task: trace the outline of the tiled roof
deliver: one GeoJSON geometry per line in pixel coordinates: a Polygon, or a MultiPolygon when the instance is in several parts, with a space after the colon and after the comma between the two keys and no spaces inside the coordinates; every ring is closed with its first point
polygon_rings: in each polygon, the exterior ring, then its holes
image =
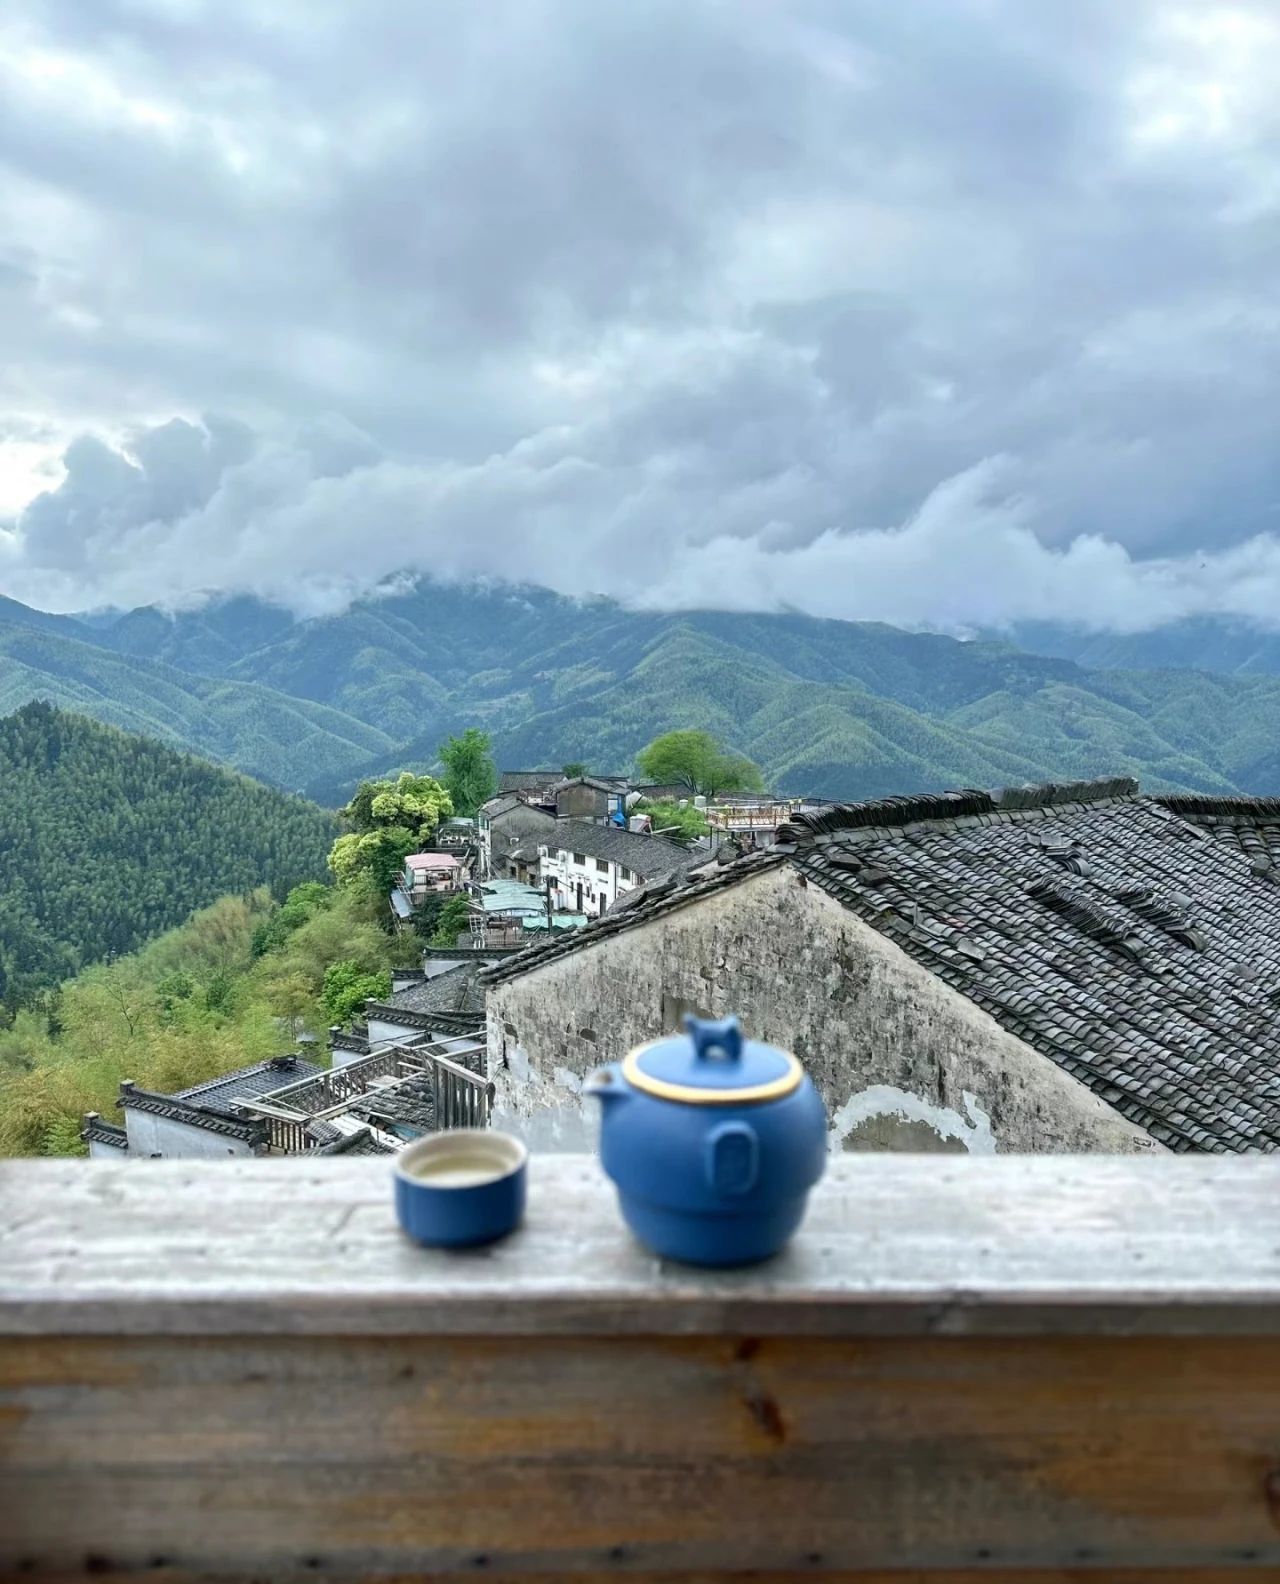
{"type": "Polygon", "coordinates": [[[107,1121],[94,1112],[84,1115],[84,1124],[80,1133],[81,1140],[87,1143],[92,1142],[108,1145],[123,1151],[128,1151],[127,1130],[120,1125],[107,1121]]]}
{"type": "Polygon", "coordinates": [[[334,1155],[367,1156],[396,1153],[393,1147],[380,1141],[368,1127],[363,1127],[353,1132],[343,1135],[300,1158],[309,1158],[310,1154],[329,1156],[334,1155]]]}
{"type": "Polygon", "coordinates": [[[268,1137],[267,1125],[260,1120],[234,1119],[229,1115],[177,1097],[160,1094],[141,1089],[127,1081],[121,1081],[118,1104],[121,1108],[132,1109],[173,1120],[225,1137],[254,1145],[266,1144],[268,1137]]]}
{"type": "Polygon", "coordinates": [[[170,1098],[187,1101],[233,1116],[237,1115],[235,1107],[241,1101],[266,1095],[275,1090],[322,1071],[318,1065],[300,1057],[286,1055],[266,1060],[177,1092],[170,1098]]]}
{"type": "Polygon", "coordinates": [[[483,962],[500,959],[515,954],[521,947],[506,947],[476,946],[469,944],[449,947],[424,947],[422,951],[423,959],[442,960],[478,961],[483,962]]]}
{"type": "Polygon", "coordinates": [[[484,1006],[483,995],[476,982],[481,966],[480,962],[464,962],[441,973],[406,986],[385,1000],[375,1003],[380,1010],[432,1014],[441,1012],[462,1014],[467,1013],[483,1015],[484,1006]]]}
{"type": "Polygon", "coordinates": [[[784,849],[745,858],[655,896],[649,889],[573,938],[555,939],[485,973],[486,984],[512,978],[785,861],[1172,1150],[1273,1151],[1280,1148],[1280,801],[1139,797],[1133,781],[1116,782],[890,799],[797,816],[783,829],[784,849]]]}
{"type": "Polygon", "coordinates": [[[498,772],[498,793],[535,790],[552,786],[563,778],[560,770],[503,770],[498,772]]]}
{"type": "Polygon", "coordinates": [[[385,1131],[390,1123],[421,1132],[431,1131],[434,1124],[434,1096],[432,1075],[425,1073],[419,1077],[408,1078],[392,1087],[368,1090],[352,1103],[349,1112],[385,1131]]]}
{"type": "MultiPolygon", "coordinates": [[[[483,1022],[483,1011],[469,1011],[464,1012],[437,1010],[426,1012],[395,1007],[389,1003],[366,1002],[367,1015],[378,1021],[394,1024],[405,1029],[437,1033],[442,1036],[469,1033],[483,1022]]],[[[407,1042],[396,1039],[384,1040],[377,1041],[377,1049],[386,1044],[407,1042]]]]}
{"type": "Polygon", "coordinates": [[[575,786],[583,786],[608,793],[615,793],[621,790],[623,784],[616,778],[606,779],[588,774],[559,780],[552,789],[559,793],[575,786]]]}
{"type": "Polygon", "coordinates": [[[330,1029],[328,1041],[331,1050],[339,1050],[369,1054],[369,1043],[367,1037],[347,1032],[335,1026],[330,1029]]]}
{"type": "Polygon", "coordinates": [[[561,820],[545,834],[537,833],[536,841],[550,850],[564,850],[619,863],[646,879],[679,873],[696,863],[699,856],[663,838],[639,833],[615,826],[583,820],[561,820]]]}

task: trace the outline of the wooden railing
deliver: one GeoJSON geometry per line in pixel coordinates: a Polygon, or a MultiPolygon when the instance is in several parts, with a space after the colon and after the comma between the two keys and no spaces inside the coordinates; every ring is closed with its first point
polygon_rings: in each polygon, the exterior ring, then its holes
{"type": "Polygon", "coordinates": [[[293,1118],[276,1114],[265,1108],[258,1115],[267,1126],[269,1147],[273,1154],[304,1154],[317,1146],[308,1133],[306,1123],[293,1118]]]}
{"type": "Polygon", "coordinates": [[[460,1038],[389,1045],[360,1060],[312,1077],[243,1104],[244,1113],[266,1123],[272,1153],[302,1153],[319,1147],[307,1131],[307,1124],[324,1120],[348,1110],[353,1100],[376,1091],[375,1079],[384,1078],[402,1079],[429,1073],[432,1080],[434,1128],[488,1126],[494,1087],[484,1075],[485,1045],[478,1040],[468,1042],[460,1038]]]}
{"type": "Polygon", "coordinates": [[[471,1071],[440,1054],[432,1053],[426,1059],[433,1078],[434,1123],[436,1130],[461,1127],[477,1128],[489,1125],[494,1086],[485,1076],[471,1071]]]}
{"type": "Polygon", "coordinates": [[[526,1227],[491,1250],[451,1255],[417,1249],[397,1231],[386,1162],[158,1161],[134,1172],[106,1162],[0,1162],[0,1563],[0,1577],[144,1576],[152,1580],[410,1577],[646,1581],[815,1578],[883,1583],[1212,1584],[1280,1574],[1280,1160],[863,1156],[836,1159],[791,1249],[759,1270],[703,1273],[654,1260],[623,1229],[612,1189],[588,1157],[533,1157],[526,1227]]]}

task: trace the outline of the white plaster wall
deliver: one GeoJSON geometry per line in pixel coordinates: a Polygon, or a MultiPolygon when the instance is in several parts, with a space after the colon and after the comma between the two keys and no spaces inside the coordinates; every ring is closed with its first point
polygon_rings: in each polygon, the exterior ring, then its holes
{"type": "Polygon", "coordinates": [[[400,1024],[380,1018],[367,1018],[368,1042],[371,1047],[387,1043],[400,1043],[420,1035],[422,1030],[413,1025],[400,1024]]]}
{"type": "Polygon", "coordinates": [[[254,1153],[251,1145],[243,1141],[168,1118],[126,1107],[124,1113],[130,1157],[145,1159],[157,1154],[166,1158],[227,1158],[233,1156],[249,1156],[254,1153]]]}
{"type": "Polygon", "coordinates": [[[807,1067],[827,1106],[833,1148],[885,1148],[990,1151],[1142,1151],[1158,1149],[1149,1136],[841,906],[786,865],[491,989],[488,1002],[489,1071],[495,1085],[494,1124],[519,1132],[536,1149],[591,1148],[598,1123],[581,1091],[583,1076],[676,1024],[685,1008],[716,1016],[739,1014],[749,1035],[793,1049],[807,1067]]]}
{"type": "Polygon", "coordinates": [[[123,1162],[130,1158],[129,1152],[112,1145],[93,1140],[88,1140],[88,1158],[93,1159],[103,1159],[123,1162]]]}
{"type": "Polygon", "coordinates": [[[585,864],[576,863],[571,851],[550,849],[540,862],[540,880],[544,885],[549,877],[556,887],[555,905],[561,911],[574,911],[577,905],[577,887],[580,882],[583,889],[583,912],[592,917],[599,916],[622,894],[635,888],[635,883],[621,880],[619,865],[607,859],[605,871],[597,869],[595,859],[587,855],[585,864]]]}

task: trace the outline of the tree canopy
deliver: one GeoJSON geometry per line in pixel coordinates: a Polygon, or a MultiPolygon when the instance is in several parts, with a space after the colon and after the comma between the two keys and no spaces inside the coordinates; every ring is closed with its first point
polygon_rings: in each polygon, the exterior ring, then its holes
{"type": "Polygon", "coordinates": [[[498,779],[491,751],[491,741],[488,735],[475,727],[468,727],[462,734],[449,737],[439,749],[439,756],[445,767],[444,783],[452,800],[453,812],[460,817],[473,818],[481,805],[497,791],[498,779]]]}
{"type": "Polygon", "coordinates": [[[654,833],[662,833],[669,839],[685,845],[708,833],[709,825],[702,811],[689,803],[680,804],[674,800],[640,800],[630,806],[628,813],[649,815],[654,833]]]}
{"type": "Polygon", "coordinates": [[[763,782],[759,768],[744,756],[727,752],[710,733],[698,730],[674,730],[654,739],[635,756],[639,771],[656,783],[685,785],[694,793],[710,797],[725,792],[762,790],[763,782]]]}
{"type": "Polygon", "coordinates": [[[403,772],[395,779],[363,781],[340,815],[353,829],[335,840],[328,858],[329,867],[340,886],[368,891],[386,897],[407,856],[433,840],[440,821],[453,813],[453,804],[448,790],[432,777],[403,772]]]}

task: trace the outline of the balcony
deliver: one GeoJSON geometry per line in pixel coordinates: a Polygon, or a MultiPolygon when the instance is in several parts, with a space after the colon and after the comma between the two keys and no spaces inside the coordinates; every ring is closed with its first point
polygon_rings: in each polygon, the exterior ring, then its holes
{"type": "Polygon", "coordinates": [[[383,1161],[0,1162],[0,1577],[141,1573],[154,1580],[349,1577],[731,1580],[1007,1581],[1214,1584],[1280,1568],[1280,1163],[1270,1159],[844,1156],[835,1162],[797,1242],[778,1260],[754,1271],[710,1274],[659,1263],[628,1240],[595,1163],[584,1157],[535,1157],[527,1228],[499,1247],[459,1257],[422,1253],[397,1234],[383,1161]]]}

